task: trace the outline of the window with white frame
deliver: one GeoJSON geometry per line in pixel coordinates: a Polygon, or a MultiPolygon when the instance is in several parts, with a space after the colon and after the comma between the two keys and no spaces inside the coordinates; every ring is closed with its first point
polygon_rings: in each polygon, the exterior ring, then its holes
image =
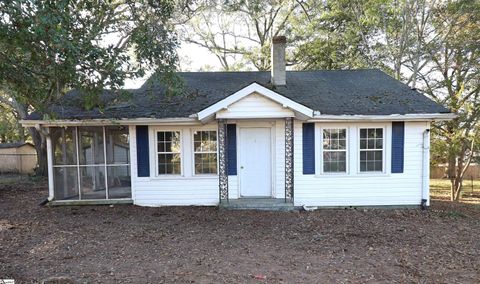
{"type": "Polygon", "coordinates": [[[360,160],[360,172],[382,172],[384,163],[383,159],[384,143],[384,128],[360,128],[360,141],[359,154],[360,160]]]}
{"type": "Polygon", "coordinates": [[[347,129],[343,128],[333,128],[331,129],[323,129],[322,133],[323,133],[322,139],[323,143],[322,147],[323,157],[323,173],[345,173],[347,166],[347,129]]]}
{"type": "Polygon", "coordinates": [[[193,135],[194,155],[194,166],[195,174],[217,174],[217,132],[213,130],[207,131],[194,131],[193,135]]]}
{"type": "Polygon", "coordinates": [[[181,175],[181,135],[180,131],[157,131],[157,171],[158,175],[181,175]]]}

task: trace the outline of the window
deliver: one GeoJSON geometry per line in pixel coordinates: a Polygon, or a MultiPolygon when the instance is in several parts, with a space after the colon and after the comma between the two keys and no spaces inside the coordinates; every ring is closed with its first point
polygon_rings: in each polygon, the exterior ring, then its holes
{"type": "Polygon", "coordinates": [[[217,131],[195,131],[193,135],[194,145],[194,162],[195,174],[217,174],[217,131]]]}
{"type": "Polygon", "coordinates": [[[181,142],[180,138],[181,136],[179,131],[157,131],[157,153],[158,175],[181,175],[181,142]]]}
{"type": "Polygon", "coordinates": [[[363,129],[360,129],[360,172],[383,172],[383,146],[384,142],[383,137],[383,128],[367,128],[363,129]]]}
{"type": "Polygon", "coordinates": [[[323,172],[326,173],[346,173],[346,160],[347,156],[346,137],[347,129],[323,129],[323,172]]]}

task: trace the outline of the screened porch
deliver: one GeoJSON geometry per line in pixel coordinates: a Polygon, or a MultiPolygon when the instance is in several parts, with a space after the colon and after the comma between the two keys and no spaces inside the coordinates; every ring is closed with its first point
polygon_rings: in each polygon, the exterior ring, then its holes
{"type": "Polygon", "coordinates": [[[102,200],[131,199],[130,155],[128,126],[116,126],[92,127],[84,126],[80,127],[50,127],[52,169],[53,175],[53,188],[54,200],[102,200]]]}

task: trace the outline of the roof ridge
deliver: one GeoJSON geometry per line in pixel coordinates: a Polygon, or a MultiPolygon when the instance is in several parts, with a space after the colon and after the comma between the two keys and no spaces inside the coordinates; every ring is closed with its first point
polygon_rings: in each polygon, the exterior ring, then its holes
{"type": "MultiPolygon", "coordinates": [[[[317,72],[346,72],[367,71],[378,71],[383,72],[383,71],[377,68],[359,68],[355,69],[329,69],[307,70],[286,70],[287,74],[288,72],[297,73],[308,72],[312,73],[317,72]]],[[[268,73],[271,71],[265,71],[253,70],[251,71],[178,71],[175,73],[183,74],[187,73],[192,74],[206,74],[223,73],[227,74],[244,73],[268,73]]]]}

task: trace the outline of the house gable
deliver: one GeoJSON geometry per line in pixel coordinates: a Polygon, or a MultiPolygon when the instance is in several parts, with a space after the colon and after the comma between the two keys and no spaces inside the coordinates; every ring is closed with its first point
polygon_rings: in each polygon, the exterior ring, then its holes
{"type": "Polygon", "coordinates": [[[284,107],[279,103],[268,98],[258,93],[254,92],[255,93],[250,94],[216,113],[216,119],[228,119],[251,118],[271,118],[294,117],[295,115],[294,111],[288,107],[284,107]]]}
{"type": "Polygon", "coordinates": [[[252,83],[224,99],[204,109],[196,114],[199,120],[203,121],[207,121],[215,116],[218,118],[237,118],[241,115],[242,118],[249,118],[250,115],[255,118],[274,117],[295,117],[299,119],[307,119],[313,117],[313,110],[262,86],[257,83],[252,83]]]}

